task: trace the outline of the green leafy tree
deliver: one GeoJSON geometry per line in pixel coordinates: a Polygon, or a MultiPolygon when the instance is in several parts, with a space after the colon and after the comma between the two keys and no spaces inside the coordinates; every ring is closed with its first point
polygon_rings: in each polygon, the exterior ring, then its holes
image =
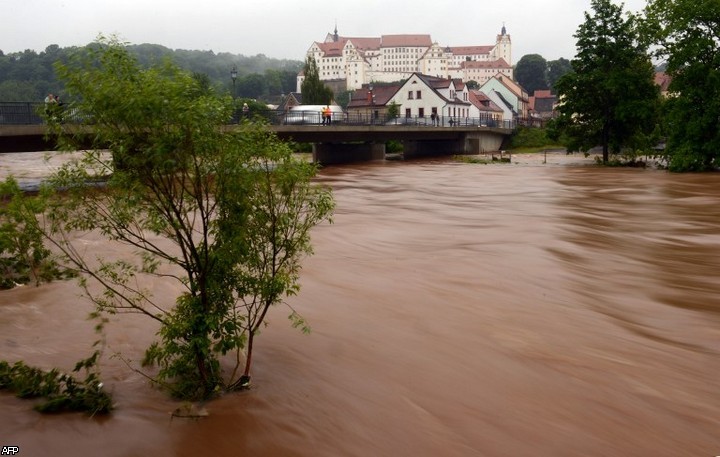
{"type": "Polygon", "coordinates": [[[666,149],[669,169],[676,171],[700,171],[714,169],[719,166],[720,152],[720,5],[718,1],[677,0],[672,2],[651,0],[646,9],[646,33],[658,47],[657,56],[667,59],[666,71],[672,78],[669,88],[671,95],[665,103],[665,131],[667,135],[666,149]]]}
{"type": "MultiPolygon", "coordinates": [[[[144,363],[160,367],[155,380],[178,397],[189,399],[207,398],[224,391],[248,386],[255,340],[271,306],[284,302],[285,297],[297,293],[301,258],[311,252],[310,229],[330,216],[333,204],[329,190],[310,182],[316,171],[315,165],[295,159],[290,149],[259,123],[244,123],[230,131],[225,127],[233,112],[233,101],[230,96],[218,97],[190,74],[169,63],[143,70],[123,45],[114,40],[102,40],[88,54],[68,65],[58,65],[58,72],[76,101],[71,107],[93,122],[93,138],[85,137],[72,125],[57,125],[64,149],[78,150],[78,142],[92,141],[80,159],[72,161],[55,176],[53,186],[64,191],[53,195],[47,217],[49,238],[83,276],[81,285],[97,307],[95,314],[136,312],[158,322],[157,340],[146,351],[144,363]],[[77,234],[94,231],[127,248],[122,258],[95,258],[74,244],[77,234]],[[157,281],[173,281],[183,290],[173,303],[139,286],[146,275],[157,281]],[[230,370],[221,369],[221,357],[231,357],[236,366],[230,370]],[[99,178],[106,180],[101,188],[87,187],[99,178]]],[[[291,309],[292,325],[306,327],[302,318],[291,309]]]]}
{"type": "Polygon", "coordinates": [[[548,88],[547,77],[547,61],[541,56],[537,54],[529,54],[522,57],[518,62],[514,71],[515,79],[529,94],[533,94],[537,90],[544,90],[548,88]]]}
{"type": "Polygon", "coordinates": [[[309,56],[306,61],[304,68],[304,79],[301,85],[301,89],[303,104],[312,105],[325,105],[330,103],[333,98],[333,91],[323,84],[319,77],[319,73],[315,59],[309,56]]]}
{"type": "Polygon", "coordinates": [[[610,150],[617,155],[624,147],[631,151],[645,150],[651,146],[651,135],[656,129],[659,100],[659,91],[654,82],[654,71],[644,46],[639,43],[635,19],[631,16],[623,18],[622,7],[615,5],[609,0],[591,0],[593,14],[586,12],[584,23],[580,25],[576,34],[578,55],[572,62],[573,71],[563,76],[556,85],[561,102],[558,107],[559,117],[553,122],[554,140],[563,132],[569,142],[568,149],[586,151],[601,144],[604,164],[608,162],[610,150]]]}
{"type": "Polygon", "coordinates": [[[466,82],[466,86],[467,86],[469,90],[477,90],[480,88],[480,84],[476,81],[474,80],[470,80],[466,82]]]}
{"type": "Polygon", "coordinates": [[[64,279],[72,276],[73,272],[59,267],[56,258],[43,242],[43,234],[37,223],[37,214],[43,213],[45,209],[45,201],[42,197],[27,196],[13,177],[9,177],[4,182],[0,182],[0,289],[8,289],[20,284],[50,282],[54,279],[64,279]]]}
{"type": "Polygon", "coordinates": [[[563,58],[559,58],[561,59],[550,61],[548,62],[548,66],[547,79],[549,88],[551,89],[553,93],[556,93],[555,85],[560,78],[566,74],[572,71],[572,66],[570,60],[563,58]]]}
{"type": "Polygon", "coordinates": [[[399,117],[400,113],[400,105],[398,104],[394,101],[393,101],[388,105],[387,114],[387,118],[390,119],[395,119],[399,117]]]}

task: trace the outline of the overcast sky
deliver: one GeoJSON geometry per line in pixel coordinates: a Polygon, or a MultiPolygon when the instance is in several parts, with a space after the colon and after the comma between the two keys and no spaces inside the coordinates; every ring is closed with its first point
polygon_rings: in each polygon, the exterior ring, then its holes
{"type": "MultiPolygon", "coordinates": [[[[375,37],[385,34],[430,34],[433,40],[444,46],[492,45],[504,22],[513,44],[513,65],[525,54],[540,54],[548,60],[575,57],[575,41],[573,35],[584,18],[583,12],[590,9],[590,0],[511,0],[499,1],[477,0],[323,0],[91,0],[0,0],[0,50],[7,53],[32,49],[42,52],[48,45],[81,46],[93,41],[99,34],[114,35],[132,44],[153,43],[173,49],[206,50],[247,55],[264,54],[269,57],[302,60],[313,41],[321,41],[337,26],[341,36],[375,37]]],[[[644,7],[646,0],[624,0],[626,11],[638,11],[644,7]]]]}

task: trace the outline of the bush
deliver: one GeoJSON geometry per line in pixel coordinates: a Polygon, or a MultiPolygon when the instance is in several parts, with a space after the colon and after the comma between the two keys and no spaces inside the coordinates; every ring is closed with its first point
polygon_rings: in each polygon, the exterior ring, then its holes
{"type": "Polygon", "coordinates": [[[43,402],[39,403],[34,407],[37,411],[45,413],[53,413],[69,411],[77,411],[88,412],[93,415],[109,413],[112,409],[112,401],[111,396],[102,390],[103,385],[100,381],[96,372],[89,370],[96,363],[99,352],[95,352],[92,357],[78,363],[73,371],[77,372],[84,368],[88,369],[84,381],[79,381],[71,375],[62,373],[55,369],[44,371],[38,368],[29,366],[20,361],[12,365],[5,361],[0,361],[0,390],[8,390],[15,393],[17,397],[27,399],[44,398],[43,402]]]}
{"type": "Polygon", "coordinates": [[[525,148],[538,148],[546,146],[554,145],[554,142],[548,137],[546,129],[542,128],[534,128],[524,127],[520,126],[512,135],[510,141],[510,149],[525,148]]]}

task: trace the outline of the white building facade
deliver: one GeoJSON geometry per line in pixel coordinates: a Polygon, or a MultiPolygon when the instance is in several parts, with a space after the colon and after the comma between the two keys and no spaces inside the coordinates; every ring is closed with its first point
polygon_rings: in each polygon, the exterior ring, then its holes
{"type": "MultiPolygon", "coordinates": [[[[322,81],[344,82],[345,90],[354,90],[372,82],[392,82],[406,79],[416,72],[440,78],[450,78],[465,81],[476,80],[480,85],[499,72],[512,78],[512,55],[511,40],[504,26],[497,37],[495,45],[481,46],[441,47],[426,34],[392,35],[383,35],[379,37],[340,37],[336,28],[333,34],[328,34],[324,42],[314,42],[307,52],[307,57],[313,57],[318,67],[319,76],[322,81]]],[[[298,92],[303,80],[302,73],[298,78],[298,92]]]]}

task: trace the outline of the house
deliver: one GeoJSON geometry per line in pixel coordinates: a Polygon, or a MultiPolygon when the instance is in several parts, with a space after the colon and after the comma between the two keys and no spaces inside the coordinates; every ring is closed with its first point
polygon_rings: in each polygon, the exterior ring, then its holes
{"type": "Polygon", "coordinates": [[[664,72],[656,72],[654,78],[655,84],[659,86],[662,97],[667,97],[669,93],[669,86],[672,80],[671,76],[664,72]]]}
{"type": "MultiPolygon", "coordinates": [[[[503,109],[494,102],[484,93],[478,90],[469,90],[470,102],[474,105],[477,110],[479,120],[486,125],[491,126],[495,126],[501,123],[505,117],[505,113],[503,109]]],[[[508,120],[512,120],[512,115],[508,116],[508,120]]]]}
{"type": "Polygon", "coordinates": [[[400,84],[375,86],[371,84],[366,85],[352,94],[347,110],[350,117],[371,114],[376,119],[385,119],[390,105],[398,105],[400,117],[421,120],[429,124],[434,113],[439,120],[447,122],[479,117],[480,112],[478,108],[470,102],[470,96],[466,85],[460,80],[433,77],[416,72],[400,84]]]}
{"type": "Polygon", "coordinates": [[[347,108],[348,117],[351,119],[384,120],[388,118],[388,112],[390,101],[400,88],[400,84],[383,85],[365,84],[359,89],[352,92],[347,108]]]}
{"type": "Polygon", "coordinates": [[[500,107],[507,111],[506,108],[512,112],[513,120],[524,120],[529,118],[529,98],[527,92],[516,82],[509,77],[501,73],[498,73],[480,86],[479,90],[485,94],[500,107]]]}
{"type": "Polygon", "coordinates": [[[291,107],[302,105],[302,96],[301,92],[290,92],[288,95],[283,97],[277,109],[285,112],[289,111],[291,107]]]}
{"type": "Polygon", "coordinates": [[[531,116],[545,120],[555,117],[555,106],[557,102],[557,96],[553,95],[550,90],[536,90],[533,95],[534,96],[529,97],[529,108],[531,116]]]}

